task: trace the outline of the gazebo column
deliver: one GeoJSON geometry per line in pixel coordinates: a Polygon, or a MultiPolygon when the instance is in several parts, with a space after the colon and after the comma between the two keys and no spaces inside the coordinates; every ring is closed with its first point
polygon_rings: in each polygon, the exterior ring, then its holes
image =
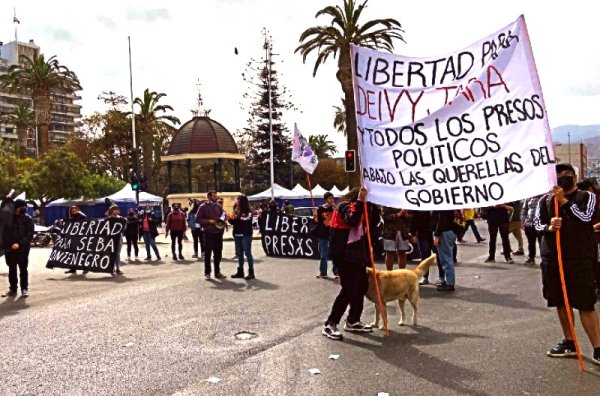
{"type": "Polygon", "coordinates": [[[221,181],[222,182],[221,178],[222,176],[222,160],[220,157],[218,160],[217,179],[217,191],[221,192],[222,185],[221,181]]]}
{"type": "Polygon", "coordinates": [[[234,165],[235,181],[238,191],[241,191],[240,174],[240,161],[238,160],[234,160],[234,165]]]}
{"type": "Polygon", "coordinates": [[[213,163],[213,170],[214,184],[213,188],[217,191],[218,191],[218,181],[217,166],[217,162],[213,163]]]}
{"type": "Polygon", "coordinates": [[[172,161],[168,161],[170,162],[167,162],[168,180],[169,191],[172,195],[173,191],[172,178],[172,161]]]}
{"type": "Polygon", "coordinates": [[[188,159],[187,162],[188,183],[188,193],[192,193],[192,163],[191,159],[188,159]]]}

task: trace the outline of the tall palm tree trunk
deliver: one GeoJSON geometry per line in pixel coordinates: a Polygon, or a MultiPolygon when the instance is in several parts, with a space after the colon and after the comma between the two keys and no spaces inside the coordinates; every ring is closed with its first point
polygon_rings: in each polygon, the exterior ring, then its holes
{"type": "Polygon", "coordinates": [[[348,47],[347,51],[341,50],[338,64],[339,68],[336,77],[340,82],[344,95],[346,106],[346,111],[345,115],[346,123],[346,133],[348,150],[355,150],[356,166],[355,172],[350,172],[350,188],[361,187],[360,166],[360,156],[358,151],[357,130],[357,126],[354,94],[350,61],[350,51],[348,47]]]}
{"type": "Polygon", "coordinates": [[[38,129],[38,142],[39,154],[44,154],[48,152],[49,148],[49,125],[46,123],[40,123],[38,129]]]}
{"type": "Polygon", "coordinates": [[[46,154],[49,150],[49,128],[51,121],[51,113],[52,107],[51,98],[51,94],[45,92],[34,97],[35,110],[39,124],[38,131],[38,140],[39,154],[46,154]]]}
{"type": "Polygon", "coordinates": [[[26,128],[22,126],[18,126],[17,128],[17,132],[19,148],[19,156],[20,158],[24,158],[26,157],[27,149],[27,128],[26,128]]]}

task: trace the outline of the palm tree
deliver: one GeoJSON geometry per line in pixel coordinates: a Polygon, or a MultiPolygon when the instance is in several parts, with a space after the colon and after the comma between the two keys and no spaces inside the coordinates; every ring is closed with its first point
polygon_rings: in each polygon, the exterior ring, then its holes
{"type": "Polygon", "coordinates": [[[79,81],[75,73],[59,63],[54,55],[46,61],[44,54],[34,54],[33,57],[23,56],[23,64],[13,65],[9,68],[8,73],[0,77],[0,86],[12,92],[18,92],[30,96],[34,103],[34,109],[37,116],[40,152],[45,154],[49,148],[49,139],[48,132],[51,121],[52,107],[52,98],[54,94],[61,93],[72,94],[81,88],[79,81]]]}
{"type": "Polygon", "coordinates": [[[316,135],[314,136],[309,136],[309,144],[311,148],[318,158],[329,158],[338,151],[334,143],[334,142],[327,139],[327,135],[316,135]]]}
{"type": "MultiPolygon", "coordinates": [[[[351,67],[350,44],[354,44],[373,49],[381,49],[391,52],[393,48],[393,39],[404,40],[402,36],[403,31],[400,23],[396,20],[391,18],[370,20],[361,25],[359,19],[366,6],[368,0],[358,4],[353,0],[343,0],[343,7],[337,6],[329,6],[317,12],[315,18],[324,15],[331,17],[331,24],[324,26],[317,26],[306,29],[301,35],[299,40],[301,44],[296,48],[295,52],[300,52],[305,63],[308,55],[314,51],[318,54],[313,71],[315,76],[319,66],[325,62],[329,56],[336,57],[339,52],[337,77],[344,93],[348,149],[357,149],[356,119],[351,67]]],[[[351,177],[351,187],[360,186],[360,172],[352,172],[351,177]]]]}
{"type": "Polygon", "coordinates": [[[333,106],[335,110],[334,120],[333,124],[334,128],[336,128],[337,131],[343,133],[346,137],[346,118],[345,101],[342,97],[341,102],[342,100],[342,105],[340,106],[333,106]]]}
{"type": "Polygon", "coordinates": [[[29,104],[19,104],[12,109],[12,112],[7,114],[2,117],[2,121],[15,126],[17,130],[19,153],[20,158],[25,158],[27,151],[28,129],[34,126],[34,116],[29,104]]]}
{"type": "Polygon", "coordinates": [[[168,111],[173,111],[173,108],[169,105],[158,104],[161,98],[168,96],[164,93],[150,92],[148,88],[145,90],[142,98],[135,98],[134,103],[140,107],[139,111],[136,115],[136,133],[142,149],[142,153],[143,175],[147,177],[152,183],[157,181],[152,178],[156,156],[156,152],[155,148],[161,147],[166,134],[173,131],[173,127],[164,121],[167,121],[175,125],[180,124],[180,120],[175,116],[164,114],[168,111]]]}

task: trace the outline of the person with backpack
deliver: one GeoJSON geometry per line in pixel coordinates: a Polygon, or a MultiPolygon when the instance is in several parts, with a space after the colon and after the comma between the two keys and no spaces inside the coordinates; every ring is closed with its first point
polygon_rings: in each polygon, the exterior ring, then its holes
{"type": "Polygon", "coordinates": [[[183,244],[183,236],[187,228],[187,221],[186,214],[180,209],[180,204],[176,203],[172,206],[173,210],[168,215],[166,220],[165,233],[166,231],[165,238],[171,233],[171,247],[174,261],[178,260],[176,249],[176,241],[178,244],[179,260],[185,260],[182,254],[183,244]]]}

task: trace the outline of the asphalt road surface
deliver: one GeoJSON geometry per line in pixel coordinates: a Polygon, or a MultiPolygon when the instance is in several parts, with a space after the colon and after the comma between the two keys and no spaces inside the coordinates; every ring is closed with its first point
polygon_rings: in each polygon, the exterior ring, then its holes
{"type": "MultiPolygon", "coordinates": [[[[547,309],[541,295],[539,266],[523,266],[524,256],[515,257],[516,264],[484,264],[488,245],[471,243],[459,246],[459,264],[457,268],[457,290],[453,293],[439,293],[434,286],[422,286],[418,326],[398,326],[398,306],[388,302],[390,325],[389,336],[378,330],[368,335],[346,334],[343,342],[329,340],[319,333],[339,288],[337,281],[315,279],[319,262],[312,260],[267,258],[258,241],[254,242],[257,280],[249,281],[229,278],[238,264],[233,260],[233,242],[225,242],[223,272],[229,277],[222,281],[204,279],[202,262],[191,260],[172,262],[168,244],[158,246],[167,256],[160,262],[131,261],[123,263],[124,276],[112,277],[104,274],[68,275],[61,269],[49,270],[44,267],[50,248],[32,248],[30,259],[30,296],[0,299],[0,395],[376,395],[382,391],[391,395],[412,394],[530,395],[600,394],[600,368],[590,363],[591,346],[580,325],[578,332],[589,372],[580,372],[576,359],[551,359],[545,352],[562,338],[555,312],[547,309]],[[240,332],[255,333],[255,338],[238,340],[235,335],[240,332]],[[321,374],[311,375],[310,369],[319,369],[321,374]],[[217,384],[207,380],[212,377],[220,379],[217,384]],[[328,357],[339,354],[337,361],[328,357]]],[[[8,289],[7,268],[3,263],[0,267],[0,288],[8,289]]],[[[366,302],[363,321],[372,322],[373,305],[366,302]]],[[[191,243],[185,243],[184,255],[191,258],[191,243]]],[[[409,320],[413,311],[407,303],[409,320]]]]}

